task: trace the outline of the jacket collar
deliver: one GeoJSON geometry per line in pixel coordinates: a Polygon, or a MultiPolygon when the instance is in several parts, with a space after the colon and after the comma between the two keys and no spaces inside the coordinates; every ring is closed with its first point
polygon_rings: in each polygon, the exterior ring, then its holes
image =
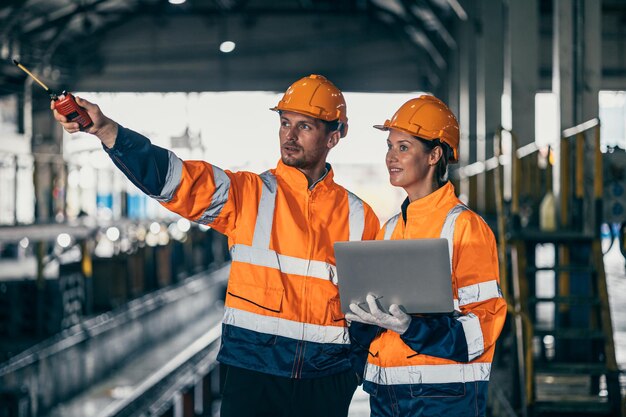
{"type": "MultiPolygon", "coordinates": [[[[308,189],[308,180],[304,174],[296,168],[285,165],[281,160],[279,160],[274,174],[282,178],[292,187],[299,190],[304,190],[308,189]]],[[[334,184],[334,173],[330,164],[326,162],[326,173],[311,186],[311,190],[316,187],[331,188],[334,184]]]]}
{"type": "Polygon", "coordinates": [[[410,202],[407,196],[401,207],[403,218],[406,224],[407,217],[420,217],[428,215],[436,211],[441,210],[448,206],[456,197],[454,187],[451,182],[448,181],[445,185],[428,195],[412,202],[410,202]]]}

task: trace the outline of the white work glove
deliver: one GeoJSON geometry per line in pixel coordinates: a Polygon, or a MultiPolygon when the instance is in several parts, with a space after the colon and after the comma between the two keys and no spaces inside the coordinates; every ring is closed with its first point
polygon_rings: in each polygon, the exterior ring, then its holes
{"type": "Polygon", "coordinates": [[[392,304],[389,308],[389,314],[379,308],[376,297],[369,293],[366,298],[370,312],[365,311],[358,305],[354,303],[350,304],[351,313],[345,313],[346,320],[375,325],[384,328],[394,331],[401,335],[406,332],[411,321],[411,316],[406,313],[396,304],[392,304]]]}

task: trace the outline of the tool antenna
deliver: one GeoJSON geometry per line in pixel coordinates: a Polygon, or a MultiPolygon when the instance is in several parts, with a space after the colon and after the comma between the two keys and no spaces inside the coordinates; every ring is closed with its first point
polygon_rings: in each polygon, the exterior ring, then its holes
{"type": "Polygon", "coordinates": [[[25,67],[17,61],[18,60],[13,59],[13,63],[26,73],[31,77],[47,91],[50,92],[49,88],[34,75],[25,67]]]}

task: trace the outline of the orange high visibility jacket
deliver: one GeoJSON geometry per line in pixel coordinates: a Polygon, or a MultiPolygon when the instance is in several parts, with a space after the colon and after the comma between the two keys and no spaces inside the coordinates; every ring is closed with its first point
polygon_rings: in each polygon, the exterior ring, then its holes
{"type": "Polygon", "coordinates": [[[218,358],[223,363],[275,375],[296,378],[318,377],[343,372],[351,367],[348,356],[349,342],[344,316],[340,309],[333,244],[337,241],[374,239],[380,225],[371,208],[356,196],[334,182],[332,168],[327,164],[327,174],[310,188],[302,172],[279,162],[276,168],[259,175],[248,172],[229,172],[202,161],[183,161],[171,152],[153,145],[144,137],[121,126],[115,146],[108,152],[116,165],[145,192],[160,201],[163,206],[191,220],[207,225],[228,236],[232,262],[226,297],[221,349],[218,358]]]}
{"type": "Polygon", "coordinates": [[[458,316],[414,316],[407,331],[402,335],[392,331],[380,331],[371,343],[364,378],[364,389],[371,394],[372,415],[467,416],[481,416],[485,414],[487,387],[495,345],[506,318],[506,303],[500,292],[496,243],[493,234],[485,222],[457,199],[452,184],[448,183],[435,192],[409,204],[407,200],[403,206],[403,212],[391,218],[379,232],[378,239],[446,238],[449,242],[454,300],[458,316]],[[392,414],[392,408],[399,413],[392,414]]]}

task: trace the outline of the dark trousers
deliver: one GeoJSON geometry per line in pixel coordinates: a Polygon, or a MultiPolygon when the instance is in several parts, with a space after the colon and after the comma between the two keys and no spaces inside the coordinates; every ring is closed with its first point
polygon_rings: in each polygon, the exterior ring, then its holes
{"type": "Polygon", "coordinates": [[[225,373],[222,392],[221,417],[346,417],[348,413],[348,408],[357,385],[357,376],[352,370],[329,376],[310,379],[295,379],[270,375],[225,365],[222,369],[225,373]]]}

